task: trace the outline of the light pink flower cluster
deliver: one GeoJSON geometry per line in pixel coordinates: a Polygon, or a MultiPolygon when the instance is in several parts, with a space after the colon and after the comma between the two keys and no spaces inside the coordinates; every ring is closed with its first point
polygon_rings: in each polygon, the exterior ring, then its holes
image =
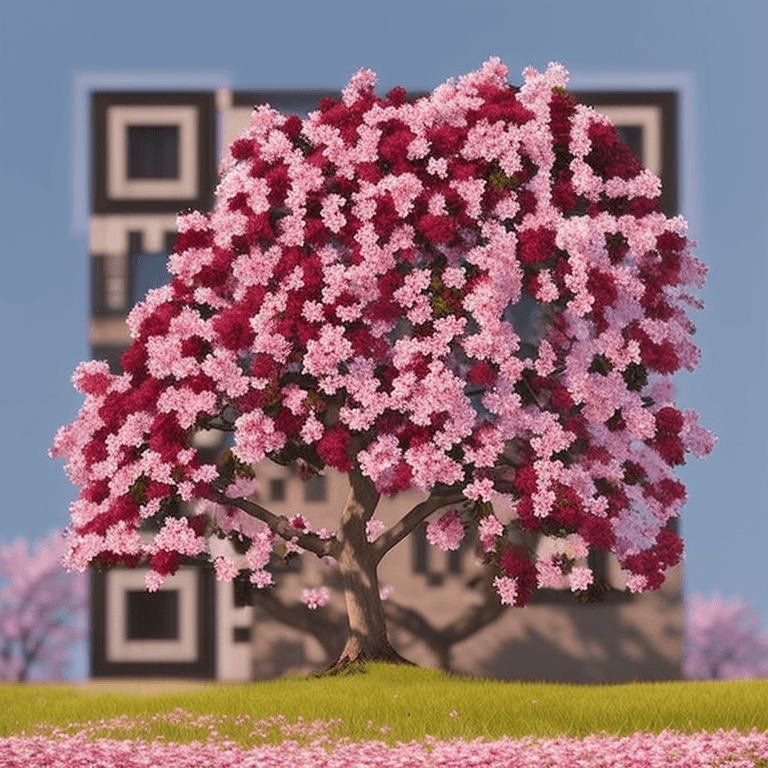
{"type": "Polygon", "coordinates": [[[317,589],[303,589],[301,596],[301,602],[305,604],[309,609],[314,610],[327,604],[329,597],[329,593],[326,587],[322,587],[317,589]]]}
{"type": "Polygon", "coordinates": [[[503,534],[503,526],[501,521],[492,513],[481,519],[478,526],[478,530],[481,547],[485,554],[494,550],[497,538],[503,534]]]}
{"type": "Polygon", "coordinates": [[[444,551],[458,550],[465,534],[465,526],[459,514],[456,510],[451,510],[428,522],[426,528],[426,537],[428,542],[444,551]]]}
{"type": "Polygon", "coordinates": [[[518,592],[516,579],[508,576],[496,576],[493,583],[502,604],[509,605],[515,605],[518,601],[518,592]]]}
{"type": "Polygon", "coordinates": [[[583,538],[577,534],[573,534],[565,538],[558,539],[545,537],[540,542],[536,565],[538,586],[544,588],[561,588],[567,586],[574,592],[585,590],[594,580],[594,575],[589,567],[575,565],[577,560],[587,558],[589,550],[583,538]]]}
{"type": "Polygon", "coordinates": [[[366,536],[368,541],[371,542],[375,541],[378,536],[385,530],[386,526],[382,521],[372,517],[366,524],[366,536]]]}
{"type": "MultiPolygon", "coordinates": [[[[254,111],[251,127],[233,142],[222,164],[215,211],[180,214],[170,285],[150,293],[128,318],[134,342],[122,358],[123,375],[112,376],[104,363],[83,364],[74,379],[86,400],[76,422],[57,433],[52,454],[67,458],[68,474],[82,490],[72,509],[69,565],[149,562],[158,578],[173,572],[194,548],[181,528],[177,545],[153,550],[136,545],[135,528],[144,518],[172,512],[176,502],[215,496],[213,489],[233,481],[189,446],[194,431],[219,427],[234,433],[233,460],[249,465],[271,456],[302,455],[315,465],[363,471],[385,495],[442,484],[466,489],[466,498],[487,502],[495,492],[509,498],[524,529],[580,535],[589,547],[616,552],[632,590],[657,589],[682,555],[682,542],[667,526],[685,501],[685,489],[673,474],[689,452],[703,457],[715,443],[691,411],[676,408],[669,377],[698,360],[686,307],[701,305],[692,295],[703,283],[706,270],[692,254],[684,221],[659,211],[659,180],[642,168],[607,120],[567,95],[568,71],[554,63],[543,73],[527,69],[522,88],[509,86],[507,67],[493,58],[480,69],[413,102],[400,87],[381,99],[367,70],[353,78],[340,101],[326,100],[305,121],[262,106],[254,111]]],[[[486,523],[484,547],[501,576],[516,581],[518,605],[537,587],[536,568],[504,553],[502,533],[493,554],[486,523]]],[[[191,518],[190,528],[201,537],[207,520],[191,518]]]]}

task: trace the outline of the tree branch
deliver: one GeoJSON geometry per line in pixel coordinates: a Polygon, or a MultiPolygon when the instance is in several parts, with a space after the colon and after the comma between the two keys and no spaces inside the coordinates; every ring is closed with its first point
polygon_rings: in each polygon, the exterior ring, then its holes
{"type": "Polygon", "coordinates": [[[416,638],[423,641],[431,648],[436,651],[443,646],[444,642],[441,632],[434,627],[424,616],[413,609],[396,602],[390,598],[382,602],[386,619],[406,630],[416,638]]]}
{"type": "Polygon", "coordinates": [[[394,525],[378,537],[372,545],[373,555],[377,564],[387,552],[415,529],[417,525],[438,509],[451,504],[457,504],[467,499],[459,492],[450,490],[445,493],[440,493],[433,490],[428,498],[415,506],[394,525]]]}
{"type": "Polygon", "coordinates": [[[483,601],[478,605],[471,607],[449,624],[441,628],[435,627],[418,611],[391,600],[384,601],[383,606],[387,620],[401,627],[418,639],[423,641],[437,656],[443,669],[449,670],[451,651],[453,646],[474,634],[500,617],[509,608],[501,603],[493,587],[490,576],[484,576],[480,587],[483,594],[483,601]]]}
{"type": "Polygon", "coordinates": [[[225,506],[235,506],[253,517],[262,521],[267,524],[272,532],[287,541],[295,540],[300,547],[315,554],[319,557],[329,556],[337,559],[340,545],[334,536],[328,539],[321,539],[317,534],[302,532],[292,527],[286,517],[276,515],[253,501],[242,498],[231,498],[219,491],[214,489],[214,494],[218,502],[225,506]]]}
{"type": "Polygon", "coordinates": [[[273,590],[262,590],[254,588],[251,593],[253,602],[277,621],[311,635],[318,641],[323,648],[328,658],[329,663],[337,659],[344,645],[344,639],[347,622],[345,616],[334,610],[329,610],[328,606],[324,607],[322,612],[312,611],[305,606],[297,603],[287,604],[278,598],[273,590]]]}
{"type": "Polygon", "coordinates": [[[483,594],[483,602],[471,608],[440,631],[444,638],[444,642],[453,645],[469,637],[498,618],[507,610],[508,606],[502,604],[492,584],[492,574],[486,573],[481,577],[482,581],[481,589],[483,594]]]}

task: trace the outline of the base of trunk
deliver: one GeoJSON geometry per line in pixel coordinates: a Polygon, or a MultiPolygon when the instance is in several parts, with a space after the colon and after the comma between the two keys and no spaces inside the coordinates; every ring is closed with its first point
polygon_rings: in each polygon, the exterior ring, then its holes
{"type": "Polygon", "coordinates": [[[417,665],[401,656],[398,652],[388,644],[374,651],[366,651],[346,646],[338,660],[319,674],[324,675],[330,675],[363,673],[365,665],[370,662],[380,662],[413,666],[417,665]]]}

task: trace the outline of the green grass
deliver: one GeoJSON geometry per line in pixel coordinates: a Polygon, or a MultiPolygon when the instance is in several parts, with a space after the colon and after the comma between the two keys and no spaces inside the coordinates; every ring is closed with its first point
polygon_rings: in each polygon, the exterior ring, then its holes
{"type": "Polygon", "coordinates": [[[768,730],[768,680],[634,683],[623,685],[568,685],[503,681],[447,675],[436,670],[372,664],[361,673],[329,678],[299,677],[266,682],[227,684],[205,683],[187,691],[149,695],[82,689],[72,685],[0,685],[0,737],[59,728],[74,734],[86,724],[126,716],[135,726],[92,728],[92,736],[182,742],[208,739],[210,725],[215,725],[219,736],[245,746],[278,742],[287,736],[280,727],[267,727],[259,737],[253,734],[255,723],[281,714],[287,722],[340,719],[326,731],[330,738],[377,739],[389,742],[419,740],[429,735],[442,740],[453,737],[497,739],[502,736],[577,737],[603,732],[620,737],[640,731],[657,733],[665,729],[686,733],[735,729],[743,733],[768,730]],[[177,724],[162,719],[178,708],[203,720],[196,725],[191,720],[177,724]]]}

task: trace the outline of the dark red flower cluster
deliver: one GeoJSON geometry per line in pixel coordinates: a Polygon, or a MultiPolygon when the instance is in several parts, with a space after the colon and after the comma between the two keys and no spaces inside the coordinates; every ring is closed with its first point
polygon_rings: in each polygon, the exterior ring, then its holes
{"type": "Polygon", "coordinates": [[[528,603],[537,586],[537,573],[536,566],[530,561],[524,548],[514,545],[510,545],[505,549],[500,558],[499,563],[501,569],[505,575],[516,580],[517,584],[517,590],[515,605],[523,606],[528,603]]]}

